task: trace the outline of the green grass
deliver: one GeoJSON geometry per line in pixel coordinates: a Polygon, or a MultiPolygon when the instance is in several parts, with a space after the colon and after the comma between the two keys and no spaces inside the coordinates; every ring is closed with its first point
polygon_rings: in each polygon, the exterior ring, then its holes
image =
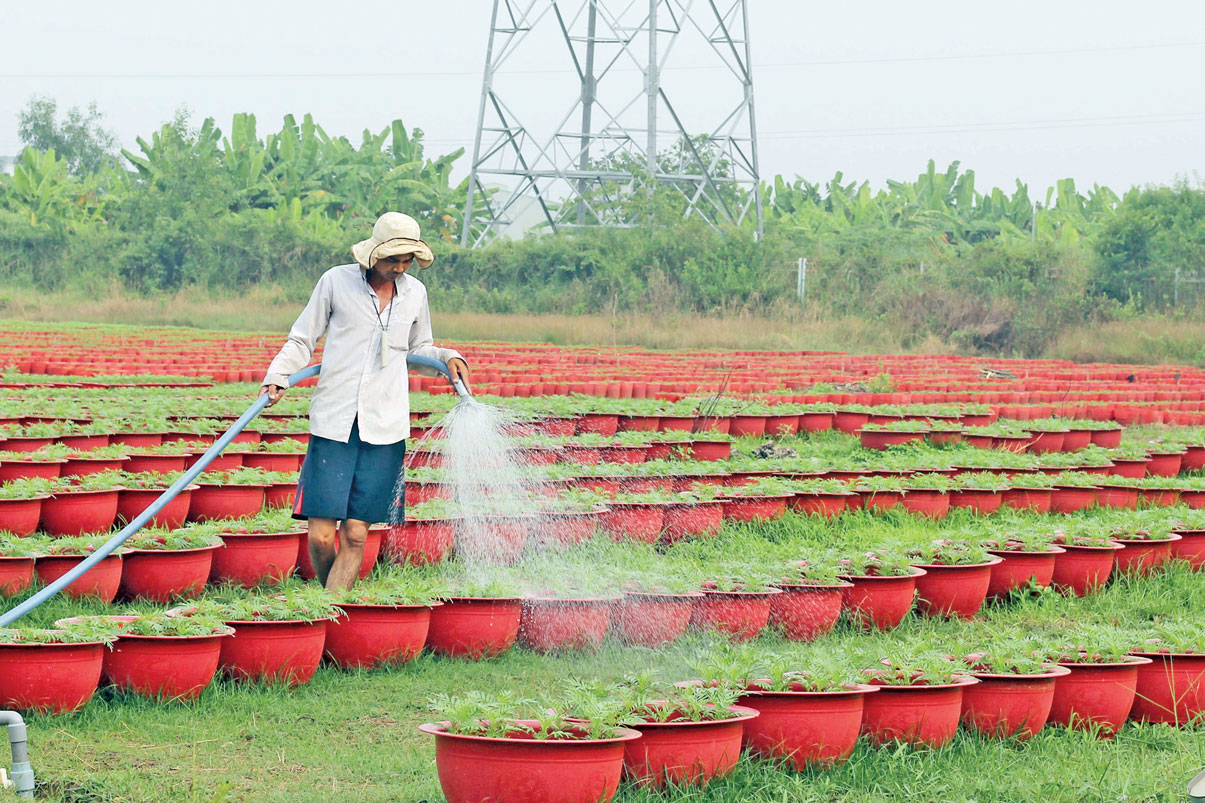
{"type": "MultiPolygon", "coordinates": [[[[440,800],[431,741],[414,727],[431,718],[424,701],[438,692],[511,689],[538,697],[564,677],[618,677],[637,669],[656,668],[663,679],[691,678],[697,658],[724,647],[705,635],[697,635],[657,652],[608,641],[598,653],[543,656],[517,650],[491,662],[473,663],[424,656],[404,666],[364,673],[321,668],[311,683],[296,689],[219,682],[192,704],[157,704],[105,691],[78,715],[30,717],[31,753],[45,799],[72,801],[332,800],[409,801],[440,800]]],[[[1203,730],[1129,725],[1113,740],[1100,740],[1081,733],[1049,728],[1027,744],[961,735],[951,746],[935,751],[860,746],[847,765],[797,774],[760,762],[742,761],[733,775],[715,783],[704,793],[691,789],[660,796],[625,787],[618,799],[628,803],[662,799],[712,801],[1043,800],[1173,800],[1205,760],[1203,730]]],[[[1165,617],[1199,616],[1205,608],[1205,586],[1199,576],[1178,565],[1165,574],[1117,581],[1095,596],[1077,600],[1051,594],[990,606],[973,622],[931,620],[910,616],[896,632],[867,634],[844,627],[810,645],[794,645],[769,634],[756,643],[758,648],[873,658],[924,644],[948,650],[967,643],[990,643],[993,634],[1024,623],[1032,627],[1067,628],[1093,621],[1137,629],[1165,617]]],[[[789,516],[763,534],[805,548],[825,530],[816,523],[789,516]]],[[[103,607],[56,599],[31,617],[30,624],[103,607]]],[[[760,537],[752,527],[729,528],[712,548],[727,552],[760,537]]],[[[933,525],[911,522],[913,532],[936,529],[933,525]]]]}
{"type": "MultiPolygon", "coordinates": [[[[693,677],[700,657],[725,650],[725,643],[698,633],[664,650],[652,651],[607,641],[599,652],[544,656],[516,650],[494,661],[474,663],[423,656],[407,665],[363,673],[321,668],[311,683],[296,689],[218,682],[191,704],[159,704],[104,690],[78,715],[30,717],[31,754],[43,800],[59,801],[405,801],[440,801],[432,740],[415,726],[432,718],[425,701],[434,694],[511,689],[528,696],[544,696],[560,679],[588,677],[616,678],[635,670],[654,667],[665,681],[693,677]]],[[[832,769],[793,773],[769,763],[742,760],[734,773],[703,791],[687,788],[656,796],[624,785],[618,799],[626,803],[661,800],[858,803],[865,801],[1181,801],[1187,780],[1205,764],[1205,729],[1128,725],[1112,741],[1060,729],[1046,729],[1027,744],[963,735],[939,751],[859,746],[848,763],[832,769]]],[[[1049,528],[1068,522],[1107,529],[1117,514],[1096,510],[1066,518],[1009,512],[979,519],[959,510],[942,522],[929,522],[893,511],[884,515],[852,514],[833,522],[792,515],[763,525],[727,526],[717,539],[688,543],[660,553],[641,546],[594,545],[533,561],[524,568],[532,581],[543,573],[596,578],[651,566],[715,572],[728,565],[760,571],[831,547],[854,553],[894,540],[916,545],[940,537],[978,537],[1018,527],[1049,528]]],[[[991,641],[1018,628],[1070,636],[1077,627],[1097,625],[1139,634],[1162,621],[1205,622],[1205,576],[1177,564],[1163,574],[1118,580],[1096,595],[1081,599],[1047,593],[990,605],[970,623],[909,617],[896,631],[866,633],[844,626],[809,645],[792,644],[769,633],[753,648],[807,657],[833,654],[861,667],[883,656],[930,648],[953,651],[991,641]]],[[[832,434],[792,443],[803,453],[836,459],[857,452],[856,439],[832,434]]],[[[44,626],[65,615],[111,611],[98,604],[56,598],[22,623],[44,626]]],[[[57,402],[41,401],[39,410],[94,397],[56,392],[57,402]]],[[[1126,437],[1143,440],[1158,431],[1133,429],[1126,437]]],[[[120,391],[105,391],[105,399],[120,400],[120,391]]],[[[202,406],[213,411],[222,405],[208,399],[202,406]]],[[[737,450],[745,452],[755,443],[741,440],[737,450]]],[[[177,410],[188,406],[169,393],[177,410]]]]}

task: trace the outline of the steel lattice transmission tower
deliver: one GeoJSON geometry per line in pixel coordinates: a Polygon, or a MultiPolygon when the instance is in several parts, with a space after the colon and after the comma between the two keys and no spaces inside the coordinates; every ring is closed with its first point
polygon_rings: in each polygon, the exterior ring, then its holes
{"type": "Polygon", "coordinates": [[[630,226],[646,222],[632,196],[675,189],[675,206],[714,225],[742,222],[753,215],[760,235],[762,225],[753,88],[746,0],[494,0],[461,243],[468,246],[489,243],[523,211],[533,209],[551,230],[590,225],[630,226]],[[530,82],[524,91],[515,91],[514,78],[530,82]],[[678,65],[671,57],[702,62],[678,65]],[[537,60],[543,69],[524,69],[537,60]]]}

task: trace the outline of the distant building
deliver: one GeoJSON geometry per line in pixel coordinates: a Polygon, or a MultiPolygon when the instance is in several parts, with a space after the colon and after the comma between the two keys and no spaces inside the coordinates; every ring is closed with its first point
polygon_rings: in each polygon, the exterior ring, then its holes
{"type": "Polygon", "coordinates": [[[0,155],[0,171],[11,175],[13,172],[13,166],[16,160],[17,156],[8,156],[0,155]]]}

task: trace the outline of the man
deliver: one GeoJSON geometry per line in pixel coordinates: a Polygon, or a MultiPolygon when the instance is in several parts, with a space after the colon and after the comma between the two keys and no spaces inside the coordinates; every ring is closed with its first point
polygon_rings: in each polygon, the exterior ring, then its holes
{"type": "Polygon", "coordinates": [[[287,377],[310,363],[318,340],[326,336],[321,372],[310,405],[310,442],[300,475],[293,516],[308,521],[308,549],[317,577],[329,590],[349,589],[358,575],[370,523],[390,521],[395,485],[400,475],[409,428],[407,354],[411,353],[446,361],[453,378],[468,382],[468,365],[457,351],[433,346],[426,287],[406,271],[416,262],[424,270],[434,261],[430,247],[421,239],[419,226],[411,216],[389,211],[376,220],[371,237],[351,247],[355,263],[333,267],[321,276],[308,303],[290,331],[288,339],[267,370],[261,390],[273,405],[287,387],[287,377]]]}

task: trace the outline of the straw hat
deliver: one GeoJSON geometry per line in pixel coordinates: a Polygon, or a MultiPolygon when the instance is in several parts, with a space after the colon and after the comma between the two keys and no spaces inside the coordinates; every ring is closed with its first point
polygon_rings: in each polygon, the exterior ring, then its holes
{"type": "Polygon", "coordinates": [[[379,217],[374,225],[371,237],[352,246],[351,250],[357,263],[370,269],[382,258],[413,253],[420,268],[428,268],[432,263],[434,258],[431,249],[420,237],[420,229],[418,223],[410,216],[397,212],[387,212],[379,217]]]}

